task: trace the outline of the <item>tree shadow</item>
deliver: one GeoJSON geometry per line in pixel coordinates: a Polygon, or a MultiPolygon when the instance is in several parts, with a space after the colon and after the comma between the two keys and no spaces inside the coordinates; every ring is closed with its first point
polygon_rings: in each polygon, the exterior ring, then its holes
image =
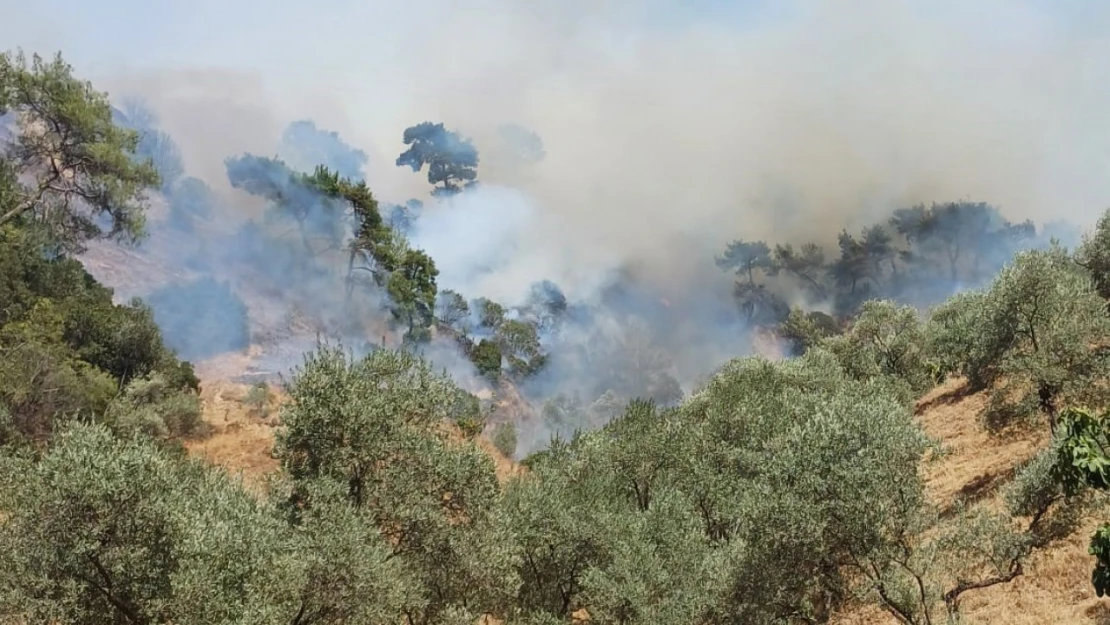
{"type": "Polygon", "coordinates": [[[1007,469],[993,472],[989,471],[974,478],[962,486],[954,495],[950,504],[940,511],[940,518],[949,518],[954,515],[960,504],[973,505],[997,493],[1001,487],[1012,480],[1016,474],[1016,468],[1012,467],[1007,469]]]}
{"type": "Polygon", "coordinates": [[[919,416],[930,410],[939,406],[954,404],[975,393],[977,389],[974,388],[965,381],[957,386],[926,401],[920,402],[915,406],[914,412],[915,416],[919,416]]]}

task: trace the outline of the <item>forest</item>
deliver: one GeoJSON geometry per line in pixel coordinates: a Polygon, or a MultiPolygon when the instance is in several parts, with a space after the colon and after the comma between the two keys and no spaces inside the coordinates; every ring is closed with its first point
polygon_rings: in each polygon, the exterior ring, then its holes
{"type": "MultiPolygon", "coordinates": [[[[429,120],[403,129],[396,166],[426,173],[430,198],[380,202],[360,171],[367,155],[309,120],[288,125],[285,155],[229,154],[223,164],[230,188],[266,209],[217,237],[227,199],[187,172],[174,141],[141,102],[114,104],[63,60],[9,52],[0,60],[0,444],[0,622],[111,624],[557,624],[829,624],[846,607],[865,603],[904,625],[953,623],[967,596],[1020,579],[1030,558],[1105,508],[1110,482],[1110,211],[1090,230],[1009,221],[993,204],[959,199],[893,208],[867,228],[840,231],[834,248],[815,241],[737,239],[710,255],[731,289],[719,308],[702,300],[666,303],[632,265],[611,278],[595,299],[577,300],[552,280],[536,282],[522,304],[438,288],[444,266],[413,242],[434,201],[451,208],[483,187],[478,146],[461,133],[429,120]],[[279,389],[286,397],[273,454],[281,468],[260,486],[188,454],[184,442],[205,435],[196,363],[256,343],[251,316],[260,314],[227,276],[233,268],[259,290],[281,292],[327,335],[305,351],[279,389]],[[944,510],[928,498],[920,467],[946,452],[915,420],[914,403],[922,395],[956,377],[989,398],[978,426],[1000,435],[1019,427],[1040,431],[1048,442],[1003,485],[1003,506],[967,504],[944,510]],[[174,237],[174,259],[197,277],[158,285],[143,297],[122,302],[81,263],[90,250],[149,245],[156,237],[174,237]],[[678,363],[669,330],[680,317],[779,345],[779,359],[742,351],[697,371],[678,363]],[[533,414],[529,422],[501,412],[480,390],[516,394],[533,414]],[[501,481],[482,436],[523,469],[501,481]],[[151,218],[156,201],[167,216],[151,218]]],[[[525,127],[505,125],[502,139],[524,169],[546,158],[542,138],[525,127]]],[[[1091,584],[1100,597],[1110,586],[1109,523],[1090,536],[1091,584]]]]}

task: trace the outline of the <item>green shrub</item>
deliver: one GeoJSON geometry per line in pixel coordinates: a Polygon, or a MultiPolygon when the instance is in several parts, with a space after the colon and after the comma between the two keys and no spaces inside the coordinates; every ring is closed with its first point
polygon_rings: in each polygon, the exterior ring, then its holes
{"type": "Polygon", "coordinates": [[[937,373],[965,375],[973,388],[983,388],[993,376],[990,366],[1000,360],[1004,345],[992,344],[981,335],[983,328],[989,321],[983,318],[987,310],[986,295],[984,291],[970,291],[955,295],[946,302],[934,309],[926,325],[926,342],[930,360],[936,364],[937,373]]]}
{"type": "Polygon", "coordinates": [[[491,381],[496,381],[501,376],[502,358],[501,350],[496,342],[486,339],[482,339],[473,349],[470,356],[480,375],[491,381]]]}
{"type": "Polygon", "coordinates": [[[412,353],[380,349],[354,361],[340,349],[324,346],[306,356],[304,365],[295,370],[287,389],[291,399],[281,416],[286,427],[278,434],[276,450],[282,465],[294,483],[293,503],[312,503],[314,485],[329,483],[382,534],[394,542],[394,559],[405,566],[415,580],[422,600],[408,605],[409,614],[421,614],[412,622],[436,624],[455,609],[481,610],[502,600],[496,597],[514,587],[507,562],[512,553],[504,548],[505,537],[491,525],[499,490],[492,459],[475,445],[450,441],[442,425],[456,416],[461,389],[412,353]]]}
{"type": "Polygon", "coordinates": [[[1103,213],[1098,220],[1094,232],[1084,237],[1083,242],[1076,251],[1076,260],[1090,273],[1096,292],[1105,299],[1110,299],[1110,210],[1103,213]]]}
{"type": "Polygon", "coordinates": [[[154,374],[148,377],[133,379],[124,390],[123,394],[112,402],[105,414],[105,422],[120,434],[142,433],[154,437],[186,437],[202,433],[204,425],[201,416],[200,400],[195,393],[171,387],[164,376],[154,374]]]}
{"type": "Polygon", "coordinates": [[[97,623],[210,623],[229,622],[292,623],[308,612],[327,616],[313,621],[323,624],[400,622],[421,600],[408,570],[392,556],[389,543],[373,529],[367,516],[317,487],[312,509],[304,511],[295,527],[285,522],[270,503],[262,502],[225,470],[167,454],[163,447],[143,437],[119,439],[102,426],[67,427],[39,461],[0,456],[0,504],[5,514],[0,540],[0,620],[7,622],[97,623]]]}
{"type": "Polygon", "coordinates": [[[506,422],[500,424],[495,427],[491,435],[491,441],[494,447],[504,456],[511,459],[515,454],[518,442],[517,428],[513,422],[506,422]]]}
{"type": "Polygon", "coordinates": [[[1051,426],[1058,411],[1068,405],[1101,405],[1108,399],[1107,388],[1100,381],[1110,376],[1110,354],[1101,347],[1110,335],[1110,322],[1103,299],[1095,292],[1091,279],[1061,247],[1020,253],[983,292],[959,295],[933,313],[927,332],[933,357],[945,366],[967,375],[972,385],[979,388],[995,387],[985,416],[995,428],[1035,414],[1046,414],[1051,426]]]}
{"type": "Polygon", "coordinates": [[[477,397],[461,388],[457,388],[448,407],[449,413],[449,418],[457,424],[466,439],[470,440],[476,437],[485,429],[485,417],[482,412],[481,403],[477,397]]]}
{"type": "Polygon", "coordinates": [[[245,396],[243,402],[248,408],[252,415],[262,417],[268,416],[272,399],[271,391],[268,385],[264,380],[252,385],[245,396]]]}
{"type": "Polygon", "coordinates": [[[836,355],[840,364],[849,375],[857,379],[885,376],[905,383],[914,394],[918,394],[930,387],[932,383],[925,361],[925,340],[922,324],[916,311],[911,307],[898,305],[893,302],[872,300],[863,303],[859,315],[849,330],[842,335],[827,338],[821,341],[820,346],[836,355]]]}
{"type": "Polygon", "coordinates": [[[792,354],[798,355],[819,344],[823,339],[839,334],[840,329],[834,318],[827,314],[819,311],[804,312],[800,309],[794,308],[783,322],[779,325],[778,334],[790,344],[792,354]]]}
{"type": "Polygon", "coordinates": [[[458,419],[456,423],[465,438],[471,440],[477,437],[484,430],[485,424],[484,420],[474,417],[469,416],[458,419]]]}

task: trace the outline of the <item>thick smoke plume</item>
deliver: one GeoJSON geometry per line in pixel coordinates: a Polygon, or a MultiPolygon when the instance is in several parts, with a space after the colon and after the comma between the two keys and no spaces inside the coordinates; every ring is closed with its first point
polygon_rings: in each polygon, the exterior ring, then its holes
{"type": "MultiPolygon", "coordinates": [[[[87,2],[62,0],[45,5],[6,2],[0,32],[5,42],[48,53],[60,48],[81,73],[116,96],[139,95],[157,115],[159,129],[177,140],[185,174],[206,182],[219,204],[221,223],[235,224],[236,244],[206,251],[177,249],[169,238],[151,240],[164,254],[216,261],[228,253],[253,254],[297,287],[267,299],[283,311],[251,309],[250,314],[276,317],[303,308],[338,319],[351,336],[374,335],[379,329],[342,297],[342,262],[309,271],[295,240],[282,250],[253,248],[248,219],[264,220],[266,203],[231,187],[223,159],[236,155],[281,156],[300,170],[322,154],[362,173],[383,206],[420,198],[426,205],[410,230],[411,242],[431,254],[440,269],[440,287],[513,305],[524,304],[535,283],[551,279],[589,318],[544,337],[553,357],[534,384],[589,393],[599,371],[620,369],[615,356],[660,349],[686,392],[723,360],[750,350],[752,338],[733,298],[734,277],[714,261],[734,238],[800,245],[811,240],[835,253],[838,232],[885,222],[895,209],[936,201],[990,201],[1010,221],[1091,223],[1110,198],[1110,129],[1102,122],[1110,102],[1104,77],[1110,69],[1110,5],[1034,0],[823,0],[715,2],[540,0],[522,4],[504,0],[338,3],[271,2],[263,12],[247,3],[87,2]],[[472,139],[481,156],[479,185],[460,195],[432,199],[425,174],[395,165],[405,129],[429,119],[472,139]]],[[[779,293],[785,302],[830,310],[833,304],[806,292],[804,281],[779,293]]],[[[937,276],[937,294],[963,287],[949,276],[937,276]]]]}

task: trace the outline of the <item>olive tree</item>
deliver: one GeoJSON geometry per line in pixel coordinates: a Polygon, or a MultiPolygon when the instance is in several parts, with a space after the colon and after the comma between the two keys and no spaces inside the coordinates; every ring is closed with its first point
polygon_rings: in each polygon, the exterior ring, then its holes
{"type": "Polygon", "coordinates": [[[869,591],[860,569],[882,560],[898,530],[917,515],[925,497],[917,467],[927,443],[890,378],[858,380],[846,373],[831,353],[816,348],[800,360],[778,363],[753,358],[734,361],[678,409],[657,409],[649,402],[634,402],[605,428],[554,442],[550,450],[530,461],[531,472],[512,483],[506,493],[505,522],[511,525],[520,552],[518,609],[561,619],[583,606],[601,623],[701,622],[706,623],[820,621],[856,591],[869,591]]]}
{"type": "Polygon", "coordinates": [[[75,426],[59,434],[54,445],[39,463],[10,458],[4,459],[0,535],[0,615],[34,622],[127,623],[202,623],[227,622],[247,616],[248,596],[275,545],[275,523],[267,518],[259,502],[221,471],[169,458],[146,439],[117,440],[101,426],[75,426]]]}
{"type": "Polygon", "coordinates": [[[945,353],[978,387],[996,386],[988,416],[993,424],[1002,425],[1016,417],[1040,413],[1046,415],[1050,428],[1054,428],[1057,412],[1067,404],[1097,402],[1105,397],[1106,389],[1096,381],[1110,374],[1110,361],[1103,346],[1110,333],[1110,318],[1088,275],[1060,247],[1020,253],[981,294],[972,294],[957,298],[936,310],[930,322],[929,335],[936,351],[945,353]]]}
{"type": "Polygon", "coordinates": [[[1076,251],[1076,259],[1090,274],[1097,292],[1104,298],[1110,298],[1110,209],[1101,215],[1093,232],[1085,236],[1082,243],[1076,251]]]}
{"type": "Polygon", "coordinates": [[[283,408],[282,419],[286,426],[277,439],[277,456],[295,484],[291,496],[302,505],[312,505],[311,485],[322,480],[342,489],[350,506],[360,511],[391,545],[391,554],[416,574],[421,600],[405,607],[411,622],[436,623],[448,613],[476,615],[502,605],[512,584],[511,558],[492,523],[499,490],[492,460],[472,442],[460,443],[449,440],[444,426],[457,402],[459,389],[447,376],[434,372],[426,362],[407,352],[379,349],[360,359],[352,359],[339,348],[324,346],[305,356],[305,363],[295,371],[287,390],[292,401],[283,408]]]}
{"type": "Polygon", "coordinates": [[[65,429],[40,461],[6,456],[0,464],[0,505],[5,512],[0,522],[0,620],[23,622],[70,622],[109,625],[171,623],[189,624],[234,623],[265,625],[328,625],[400,622],[407,607],[423,602],[414,579],[393,556],[389,543],[344,500],[342,493],[315,486],[312,509],[302,511],[294,526],[269,502],[248,491],[223,470],[167,454],[146,437],[114,438],[106,427],[77,425],[65,429]]]}
{"type": "Polygon", "coordinates": [[[851,328],[843,334],[824,339],[819,345],[835,354],[847,373],[859,379],[875,376],[887,376],[902,381],[916,394],[926,390],[931,383],[925,364],[925,344],[922,324],[916,311],[911,307],[898,305],[890,301],[871,300],[864,303],[851,328]]]}

